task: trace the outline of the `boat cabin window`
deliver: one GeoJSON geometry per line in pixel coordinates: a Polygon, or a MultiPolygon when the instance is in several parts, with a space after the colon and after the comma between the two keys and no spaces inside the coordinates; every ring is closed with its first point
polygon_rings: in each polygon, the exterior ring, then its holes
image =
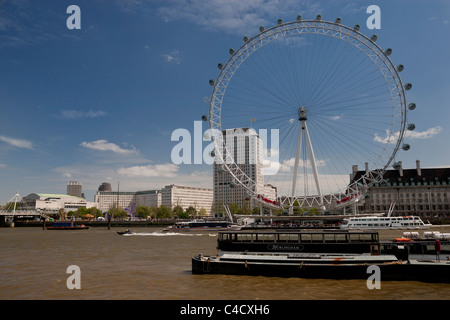
{"type": "Polygon", "coordinates": [[[315,243],[323,242],[323,234],[312,234],[312,242],[315,243]]]}
{"type": "Polygon", "coordinates": [[[350,242],[375,242],[379,239],[377,239],[377,234],[373,233],[359,233],[351,234],[351,233],[349,234],[350,242]]]}
{"type": "Polygon", "coordinates": [[[305,242],[308,243],[312,241],[312,237],[311,234],[303,234],[299,235],[301,236],[301,242],[305,242]]]}
{"type": "Polygon", "coordinates": [[[274,242],[275,240],[275,234],[256,234],[256,238],[255,241],[262,242],[274,242]]]}
{"type": "Polygon", "coordinates": [[[278,242],[283,242],[298,243],[299,239],[299,235],[297,234],[279,234],[278,237],[278,242]]]}
{"type": "Polygon", "coordinates": [[[335,234],[335,239],[337,243],[344,243],[348,242],[347,235],[345,234],[335,234]]]}
{"type": "Polygon", "coordinates": [[[252,240],[252,234],[237,234],[237,236],[236,241],[241,242],[251,242],[252,240]]]}
{"type": "Polygon", "coordinates": [[[219,239],[222,241],[231,241],[232,234],[225,233],[223,234],[219,234],[219,239]]]}

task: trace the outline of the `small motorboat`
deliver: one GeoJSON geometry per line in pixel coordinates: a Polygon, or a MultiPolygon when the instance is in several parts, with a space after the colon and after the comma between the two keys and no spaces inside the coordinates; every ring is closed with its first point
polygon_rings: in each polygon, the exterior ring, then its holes
{"type": "Polygon", "coordinates": [[[118,231],[116,232],[120,235],[131,234],[133,233],[129,230],[127,229],[124,231],[118,231]]]}

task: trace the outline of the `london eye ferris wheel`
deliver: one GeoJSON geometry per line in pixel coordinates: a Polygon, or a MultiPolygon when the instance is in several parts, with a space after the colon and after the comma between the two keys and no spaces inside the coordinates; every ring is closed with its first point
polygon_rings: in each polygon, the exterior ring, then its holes
{"type": "Polygon", "coordinates": [[[334,22],[324,21],[319,14],[314,20],[304,20],[299,15],[296,21],[284,23],[280,18],[276,26],[269,28],[260,27],[260,33],[252,37],[244,37],[242,46],[235,50],[230,48],[228,61],[218,64],[220,72],[216,80],[209,80],[213,88],[210,100],[209,115],[202,118],[209,121],[214,145],[214,156],[222,171],[231,175],[234,183],[246,189],[249,196],[267,206],[282,209],[288,209],[291,214],[296,207],[308,208],[315,207],[322,210],[340,209],[362,200],[369,187],[376,183],[383,183],[383,174],[395,161],[396,155],[402,150],[407,150],[411,147],[403,142],[405,130],[414,130],[414,124],[408,124],[407,113],[415,108],[415,103],[407,104],[406,93],[413,86],[409,83],[404,84],[399,76],[404,65],[395,65],[390,58],[391,48],[384,50],[377,44],[376,34],[369,38],[360,32],[360,26],[349,27],[342,24],[340,17],[334,22]],[[227,147],[223,133],[226,129],[251,127],[256,133],[264,130],[277,133],[277,146],[265,144],[260,163],[264,170],[264,183],[276,187],[277,198],[268,201],[253,177],[246,172],[227,147]],[[365,173],[350,181],[349,174],[355,165],[365,169],[365,173]]]}

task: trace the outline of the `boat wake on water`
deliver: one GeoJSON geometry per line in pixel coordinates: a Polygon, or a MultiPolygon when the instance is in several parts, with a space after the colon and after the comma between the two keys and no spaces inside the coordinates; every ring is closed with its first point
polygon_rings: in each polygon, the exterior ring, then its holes
{"type": "Polygon", "coordinates": [[[167,232],[150,232],[152,233],[146,232],[139,233],[131,232],[133,233],[127,233],[122,235],[125,236],[162,236],[160,237],[169,236],[206,236],[204,235],[211,236],[217,236],[216,234],[204,233],[187,233],[167,232]]]}

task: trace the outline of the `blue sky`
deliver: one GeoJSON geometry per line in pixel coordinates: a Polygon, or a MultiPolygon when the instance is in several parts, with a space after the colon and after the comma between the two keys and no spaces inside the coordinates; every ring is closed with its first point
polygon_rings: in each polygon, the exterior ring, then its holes
{"type": "Polygon", "coordinates": [[[115,189],[120,180],[120,190],[134,191],[157,188],[172,184],[212,187],[212,169],[205,165],[174,165],[171,160],[171,149],[178,143],[171,141],[171,134],[177,127],[193,131],[194,125],[209,109],[203,98],[210,96],[212,88],[207,82],[218,75],[217,63],[227,61],[229,48],[241,46],[243,35],[256,35],[260,25],[274,26],[278,18],[291,22],[300,14],[311,19],[320,13],[327,20],[333,21],[340,16],[346,25],[362,24],[361,32],[368,35],[375,32],[366,28],[367,6],[374,4],[381,8],[381,30],[376,30],[379,45],[393,48],[392,60],[406,66],[401,79],[414,85],[408,93],[408,101],[417,103],[417,109],[409,115],[409,121],[416,124],[416,132],[406,140],[412,146],[411,150],[399,154],[398,159],[403,161],[404,167],[414,167],[416,159],[420,159],[423,167],[448,166],[450,157],[448,122],[450,118],[450,2],[437,0],[355,1],[337,0],[315,1],[291,0],[129,0],[74,0],[68,1],[26,0],[0,2],[0,203],[5,203],[18,191],[23,196],[32,193],[65,193],[67,180],[81,181],[87,200],[93,200],[93,196],[101,182],[110,182],[115,189]],[[74,3],[81,8],[81,30],[68,30],[66,8],[74,3]]]}

